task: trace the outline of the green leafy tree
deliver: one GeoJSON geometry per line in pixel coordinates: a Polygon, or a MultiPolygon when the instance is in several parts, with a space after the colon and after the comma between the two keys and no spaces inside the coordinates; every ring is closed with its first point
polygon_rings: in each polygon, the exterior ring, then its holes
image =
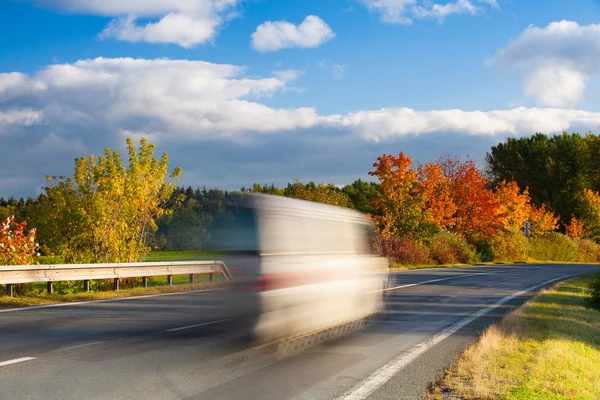
{"type": "Polygon", "coordinates": [[[40,210],[47,212],[46,219],[53,220],[49,225],[45,239],[49,248],[58,252],[68,261],[77,262],[130,262],[140,260],[149,249],[148,244],[153,240],[153,235],[157,228],[155,220],[169,211],[166,206],[175,189],[175,181],[183,171],[178,167],[168,174],[168,156],[165,152],[160,159],[154,157],[155,146],[142,139],[138,150],[131,139],[127,139],[128,167],[123,164],[120,154],[107,148],[104,154],[97,159],[93,156],[78,158],[75,163],[74,178],[48,178],[48,185],[45,189],[45,195],[40,202],[40,210]],[[56,235],[52,240],[50,234],[56,235]]]}
{"type": "Polygon", "coordinates": [[[347,195],[339,188],[331,183],[326,185],[322,183],[317,185],[313,182],[309,182],[308,184],[304,184],[295,179],[292,184],[290,182],[284,191],[284,195],[288,197],[310,201],[337,206],[351,208],[351,202],[347,195]]]}
{"type": "Polygon", "coordinates": [[[374,215],[380,212],[373,207],[373,200],[377,197],[381,195],[381,192],[379,184],[375,182],[369,182],[359,179],[350,184],[347,185],[342,188],[342,192],[347,195],[354,208],[362,212],[374,215]]]}
{"type": "Polygon", "coordinates": [[[488,175],[494,186],[503,180],[508,181],[515,180],[522,190],[528,188],[533,204],[540,206],[544,204],[558,213],[564,226],[568,223],[572,214],[579,208],[579,195],[584,189],[589,188],[596,190],[600,190],[600,162],[597,155],[600,150],[600,142],[597,136],[590,134],[583,136],[576,133],[570,134],[565,133],[551,137],[538,133],[530,137],[516,138],[510,138],[505,142],[492,147],[486,158],[488,175]]]}

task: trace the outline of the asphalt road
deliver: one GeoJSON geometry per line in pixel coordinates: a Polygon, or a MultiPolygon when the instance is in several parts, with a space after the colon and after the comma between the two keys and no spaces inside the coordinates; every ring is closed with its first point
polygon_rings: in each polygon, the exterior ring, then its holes
{"type": "Polygon", "coordinates": [[[63,306],[0,311],[0,399],[223,399],[303,399],[421,399],[425,394],[426,384],[437,378],[464,349],[477,338],[482,329],[516,307],[543,287],[569,275],[598,270],[595,266],[569,265],[541,266],[524,265],[420,270],[396,273],[389,293],[391,302],[387,318],[368,329],[284,356],[270,346],[246,347],[235,341],[222,327],[215,290],[131,299],[105,301],[63,306]]]}

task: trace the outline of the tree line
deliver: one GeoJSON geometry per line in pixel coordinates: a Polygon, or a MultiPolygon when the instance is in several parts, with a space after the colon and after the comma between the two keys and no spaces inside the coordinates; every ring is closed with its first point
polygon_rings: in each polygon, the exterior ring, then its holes
{"type": "MultiPolygon", "coordinates": [[[[10,221],[3,230],[5,236],[17,231],[30,242],[34,232],[36,246],[22,248],[33,256],[54,257],[68,263],[139,261],[149,250],[201,250],[210,248],[213,230],[233,217],[240,209],[242,194],[246,192],[266,193],[351,208],[370,214],[378,227],[374,248],[399,263],[441,263],[523,259],[524,239],[521,230],[524,220],[531,221],[534,255],[538,245],[540,258],[559,257],[546,251],[564,251],[573,259],[578,252],[593,260],[600,258],[600,250],[596,244],[600,239],[600,137],[593,135],[565,134],[550,137],[539,133],[527,138],[511,138],[492,147],[486,158],[485,169],[479,170],[473,160],[447,156],[421,164],[413,164],[412,158],[402,152],[397,155],[384,154],[378,157],[369,173],[377,181],[371,182],[359,179],[342,187],[331,184],[293,181],[284,187],[255,183],[250,187],[232,191],[177,186],[177,181],[183,170],[177,167],[169,171],[168,154],[155,158],[155,146],[142,139],[137,148],[131,140],[127,139],[127,162],[123,161],[120,154],[108,149],[98,159],[92,156],[76,159],[73,177],[50,177],[38,198],[17,199],[0,199],[0,221],[10,221]]],[[[7,258],[0,253],[0,263],[17,263],[22,256],[7,258]]]]}

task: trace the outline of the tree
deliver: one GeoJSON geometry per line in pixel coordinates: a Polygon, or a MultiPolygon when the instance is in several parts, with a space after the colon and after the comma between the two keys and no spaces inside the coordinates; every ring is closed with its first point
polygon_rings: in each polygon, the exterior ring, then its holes
{"type": "Polygon", "coordinates": [[[284,192],[284,196],[299,199],[348,208],[351,207],[351,203],[347,195],[338,187],[332,184],[324,185],[326,184],[321,183],[317,185],[312,181],[307,184],[303,184],[296,179],[294,179],[293,183],[289,183],[284,192]]]}
{"type": "Polygon", "coordinates": [[[380,195],[381,193],[378,183],[372,182],[366,182],[359,179],[350,184],[347,185],[342,188],[342,192],[347,195],[350,200],[352,207],[359,211],[373,215],[379,212],[372,206],[373,199],[380,195]]]}
{"type": "Polygon", "coordinates": [[[0,221],[0,265],[30,265],[35,263],[35,259],[38,255],[38,249],[39,245],[36,241],[36,229],[27,230],[27,224],[25,221],[21,223],[17,223],[13,215],[5,219],[0,221]]]}
{"type": "Polygon", "coordinates": [[[419,165],[417,171],[417,191],[423,198],[422,211],[424,222],[442,229],[447,229],[455,224],[455,216],[457,211],[452,192],[452,182],[448,176],[444,174],[442,166],[428,161],[425,165],[419,165]]]}
{"type": "Polygon", "coordinates": [[[586,188],[579,196],[580,202],[579,213],[581,220],[585,227],[585,237],[596,241],[600,241],[600,193],[594,191],[586,188]]]}
{"type": "Polygon", "coordinates": [[[585,231],[583,222],[577,219],[574,213],[571,217],[570,223],[565,227],[565,231],[568,236],[574,239],[583,239],[585,231]]]}
{"type": "Polygon", "coordinates": [[[451,231],[460,235],[470,243],[475,243],[482,240],[487,240],[494,236],[503,226],[503,216],[499,201],[493,191],[487,188],[487,180],[480,172],[472,160],[461,161],[458,157],[443,157],[437,160],[436,164],[440,166],[444,175],[450,182],[450,191],[455,209],[453,217],[453,222],[449,227],[451,231]]]}
{"type": "Polygon", "coordinates": [[[104,154],[97,159],[93,156],[76,159],[74,178],[48,178],[49,183],[45,190],[45,211],[50,212],[52,217],[56,217],[56,222],[51,230],[57,234],[55,248],[63,254],[66,260],[97,262],[126,262],[139,261],[149,249],[148,245],[157,227],[154,220],[167,212],[166,203],[170,200],[175,189],[174,182],[183,171],[178,167],[168,174],[168,156],[165,152],[159,160],[154,157],[155,146],[147,143],[146,139],[141,139],[138,151],[130,138],[126,140],[129,166],[124,167],[120,154],[107,148],[104,154]]]}
{"type": "Polygon", "coordinates": [[[372,166],[376,169],[368,174],[377,177],[380,182],[380,194],[373,199],[373,207],[381,212],[374,217],[380,228],[381,235],[385,238],[410,234],[417,232],[421,221],[422,200],[417,190],[416,183],[417,178],[415,170],[411,168],[412,159],[402,152],[397,156],[382,154],[372,166]]]}
{"type": "Polygon", "coordinates": [[[521,189],[528,188],[533,204],[540,206],[544,204],[558,213],[565,226],[572,215],[579,207],[579,193],[586,188],[600,190],[600,163],[597,156],[600,146],[600,141],[595,135],[589,134],[584,137],[576,133],[570,134],[565,133],[551,137],[538,133],[532,136],[516,139],[511,137],[505,142],[493,147],[486,157],[488,175],[494,185],[503,180],[515,180],[521,189]]]}

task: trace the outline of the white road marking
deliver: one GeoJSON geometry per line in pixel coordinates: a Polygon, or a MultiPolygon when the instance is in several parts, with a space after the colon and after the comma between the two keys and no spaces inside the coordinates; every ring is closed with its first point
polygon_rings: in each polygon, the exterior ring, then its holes
{"type": "Polygon", "coordinates": [[[34,357],[24,357],[16,359],[0,362],[0,367],[3,366],[14,364],[27,361],[37,359],[34,357]]]}
{"type": "Polygon", "coordinates": [[[230,320],[230,318],[225,318],[227,319],[223,319],[205,322],[192,325],[185,326],[166,330],[166,332],[174,332],[204,326],[215,324],[222,322],[224,322],[230,320]]]}
{"type": "Polygon", "coordinates": [[[0,309],[0,313],[14,312],[19,311],[25,311],[29,310],[59,307],[83,305],[88,304],[110,302],[127,300],[138,299],[150,298],[164,296],[180,295],[184,294],[222,290],[222,288],[214,288],[212,289],[204,289],[189,291],[174,292],[168,293],[157,294],[137,296],[121,297],[117,298],[94,300],[81,301],[77,302],[60,303],[43,305],[35,306],[30,306],[14,308],[0,309]]]}
{"type": "Polygon", "coordinates": [[[71,350],[81,348],[98,344],[105,343],[105,341],[95,341],[97,342],[93,342],[76,345],[62,348],[60,348],[54,351],[60,351],[71,350]]]}
{"type": "Polygon", "coordinates": [[[383,289],[379,289],[374,291],[366,292],[366,294],[371,293],[378,292],[382,292],[411,287],[425,284],[450,280],[463,278],[471,276],[477,276],[490,275],[507,272],[521,271],[542,268],[540,267],[533,267],[531,268],[522,269],[516,270],[512,269],[496,271],[492,272],[481,272],[467,274],[456,276],[436,279],[420,282],[410,284],[406,284],[389,288],[383,289]]]}
{"type": "Polygon", "coordinates": [[[488,313],[503,304],[517,297],[550,283],[585,273],[585,271],[580,273],[568,275],[553,279],[512,294],[501,299],[491,305],[476,312],[430,338],[418,344],[411,349],[385,365],[354,387],[351,391],[339,398],[339,400],[364,400],[398,373],[421,355],[431,348],[478,318],[488,313]]]}

